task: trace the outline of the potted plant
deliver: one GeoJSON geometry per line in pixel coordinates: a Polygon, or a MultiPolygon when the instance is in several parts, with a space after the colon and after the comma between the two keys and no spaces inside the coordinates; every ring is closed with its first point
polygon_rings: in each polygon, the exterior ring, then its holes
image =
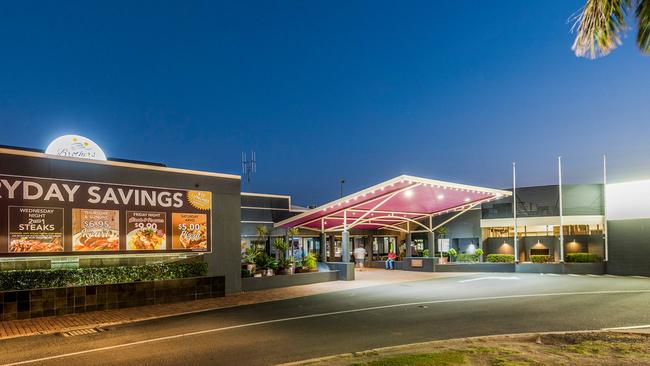
{"type": "Polygon", "coordinates": [[[281,258],[281,259],[277,261],[278,265],[278,274],[283,275],[290,275],[294,273],[294,264],[295,260],[292,256],[288,256],[288,257],[281,258]]]}
{"type": "Polygon", "coordinates": [[[316,255],[312,252],[309,252],[303,259],[302,263],[303,269],[305,269],[309,271],[317,271],[317,263],[318,259],[316,255]]]}
{"type": "MultiPolygon", "coordinates": [[[[256,266],[261,273],[262,276],[274,276],[274,270],[277,269],[277,263],[272,257],[265,253],[263,253],[257,257],[256,262],[256,266]]],[[[255,276],[258,277],[260,276],[255,276]]]]}
{"type": "Polygon", "coordinates": [[[424,249],[422,252],[422,257],[429,257],[430,254],[429,249],[424,249]]]}
{"type": "Polygon", "coordinates": [[[256,260],[258,256],[259,258],[260,252],[253,246],[246,248],[244,255],[244,262],[246,266],[246,270],[250,272],[251,273],[255,273],[256,269],[256,260]]]}
{"type": "Polygon", "coordinates": [[[278,261],[271,257],[269,257],[269,262],[267,268],[267,276],[273,276],[278,269],[278,261]]]}
{"type": "Polygon", "coordinates": [[[306,272],[308,271],[303,268],[303,262],[301,261],[295,261],[294,264],[294,273],[301,273],[306,272]]]}
{"type": "Polygon", "coordinates": [[[475,254],[479,262],[482,262],[482,257],[484,253],[484,251],[480,248],[479,248],[475,251],[474,255],[475,254]]]}
{"type": "Polygon", "coordinates": [[[262,225],[258,225],[256,228],[257,236],[258,234],[258,239],[256,243],[256,246],[262,247],[260,248],[255,248],[259,250],[261,250],[259,249],[266,251],[266,237],[268,234],[268,229],[266,226],[262,225]]]}
{"type": "Polygon", "coordinates": [[[454,259],[457,255],[458,254],[456,250],[454,248],[450,248],[448,252],[449,257],[450,261],[454,261],[454,259]]]}
{"type": "Polygon", "coordinates": [[[448,263],[448,253],[446,252],[441,252],[440,255],[439,262],[437,263],[441,264],[445,264],[448,263]]]}
{"type": "Polygon", "coordinates": [[[285,257],[285,253],[288,247],[288,243],[283,239],[279,237],[274,240],[273,245],[273,246],[276,250],[276,259],[278,260],[285,257]]]}

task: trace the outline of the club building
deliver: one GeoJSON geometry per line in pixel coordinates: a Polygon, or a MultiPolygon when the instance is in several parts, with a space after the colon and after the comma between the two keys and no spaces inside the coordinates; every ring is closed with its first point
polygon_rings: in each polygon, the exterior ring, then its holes
{"type": "Polygon", "coordinates": [[[366,266],[383,268],[388,252],[397,253],[396,269],[418,271],[584,273],[650,276],[650,180],[609,184],[569,184],[497,189],[402,175],[316,207],[296,206],[289,195],[241,192],[241,181],[238,175],[186,170],[162,165],[117,159],[94,159],[69,152],[93,150],[75,140],[73,144],[54,153],[11,147],[0,147],[0,270],[110,266],[122,266],[192,260],[208,262],[208,275],[222,277],[226,294],[243,290],[338,279],[353,280],[352,251],[359,246],[367,249],[366,266]],[[288,241],[291,255],[298,261],[311,252],[319,256],[319,272],[267,278],[242,278],[242,252],[251,245],[272,256],[277,252],[272,244],[277,237],[288,241]],[[513,255],[514,263],[500,263],[486,260],[493,254],[513,255]],[[567,260],[575,253],[590,253],[591,263],[577,263],[567,260]],[[47,226],[29,226],[35,222],[47,222],[47,226]],[[290,227],[298,230],[290,237],[287,232],[290,227]],[[447,253],[458,253],[448,261],[447,253]]]}

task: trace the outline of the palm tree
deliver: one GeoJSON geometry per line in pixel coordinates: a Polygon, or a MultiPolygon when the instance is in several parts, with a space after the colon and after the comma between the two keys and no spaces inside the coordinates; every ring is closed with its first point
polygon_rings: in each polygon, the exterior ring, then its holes
{"type": "Polygon", "coordinates": [[[266,237],[268,234],[268,229],[267,227],[263,225],[260,225],[256,227],[256,231],[259,239],[258,243],[260,243],[264,244],[266,251],[266,237]]]}
{"type": "Polygon", "coordinates": [[[628,30],[628,14],[633,12],[636,18],[637,28],[636,43],[642,54],[650,56],[650,0],[586,0],[585,6],[573,17],[574,25],[571,29],[578,32],[572,49],[578,57],[587,57],[592,59],[609,54],[614,49],[621,44],[621,34],[628,30]]]}

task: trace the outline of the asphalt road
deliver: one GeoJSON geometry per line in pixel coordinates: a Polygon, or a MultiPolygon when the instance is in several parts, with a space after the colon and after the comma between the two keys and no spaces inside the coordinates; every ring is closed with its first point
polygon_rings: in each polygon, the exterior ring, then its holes
{"type": "Polygon", "coordinates": [[[461,276],[403,283],[382,287],[372,287],[207,312],[115,327],[99,333],[69,337],[50,335],[11,339],[0,342],[0,364],[67,365],[267,365],[366,349],[425,341],[484,335],[543,331],[586,330],[650,324],[650,279],[625,277],[522,274],[469,274],[461,276]]]}

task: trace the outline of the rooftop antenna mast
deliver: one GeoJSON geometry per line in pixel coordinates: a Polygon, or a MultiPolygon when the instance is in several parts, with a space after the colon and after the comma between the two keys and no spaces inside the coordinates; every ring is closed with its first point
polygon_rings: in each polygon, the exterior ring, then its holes
{"type": "Polygon", "coordinates": [[[241,162],[242,166],[242,173],[245,177],[247,182],[250,184],[252,175],[254,173],[256,173],[256,154],[254,150],[251,150],[250,155],[250,159],[249,161],[246,152],[242,152],[242,158],[241,162]]]}

